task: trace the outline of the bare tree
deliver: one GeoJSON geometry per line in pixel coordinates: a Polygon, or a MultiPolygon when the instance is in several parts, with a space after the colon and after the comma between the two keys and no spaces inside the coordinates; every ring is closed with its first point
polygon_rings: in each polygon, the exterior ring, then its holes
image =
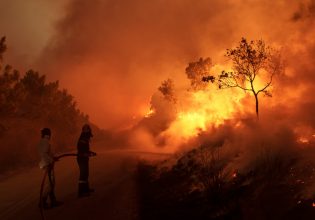
{"type": "MultiPolygon", "coordinates": [[[[232,49],[228,49],[225,56],[232,61],[233,65],[233,71],[229,72],[224,70],[221,73],[218,78],[218,82],[219,88],[223,89],[228,88],[238,88],[251,93],[255,98],[255,109],[257,117],[259,119],[259,101],[258,97],[260,93],[264,94],[271,97],[270,87],[272,84],[274,76],[282,71],[282,63],[279,51],[277,51],[270,47],[265,45],[265,42],[262,40],[252,41],[248,42],[244,37],[242,39],[237,47],[232,49]],[[258,88],[257,83],[258,78],[263,82],[263,86],[258,88]]],[[[206,76],[208,77],[203,77],[203,81],[213,81],[213,76],[206,76]]]]}

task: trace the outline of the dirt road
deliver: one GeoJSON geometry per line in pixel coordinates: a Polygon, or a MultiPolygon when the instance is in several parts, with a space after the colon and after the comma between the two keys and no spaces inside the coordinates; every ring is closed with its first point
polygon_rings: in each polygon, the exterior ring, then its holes
{"type": "MultiPolygon", "coordinates": [[[[138,219],[138,211],[137,190],[135,176],[136,166],[140,156],[148,158],[154,156],[149,154],[129,151],[105,151],[99,152],[97,157],[91,158],[90,163],[90,185],[97,191],[89,197],[81,198],[77,198],[77,187],[79,171],[74,157],[65,158],[56,163],[55,169],[56,177],[56,195],[58,199],[64,202],[62,206],[44,211],[46,220],[51,220],[56,219],[60,220],[65,219],[72,219],[81,220],[85,219],[127,220],[138,219]]],[[[0,181],[0,220],[12,220],[27,219],[34,220],[41,219],[38,206],[39,190],[42,177],[42,172],[38,167],[34,167],[4,180],[0,181]]]]}

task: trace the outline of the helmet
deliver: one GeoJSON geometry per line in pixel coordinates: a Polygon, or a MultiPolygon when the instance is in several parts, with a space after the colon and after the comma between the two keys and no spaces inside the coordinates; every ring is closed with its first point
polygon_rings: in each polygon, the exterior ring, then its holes
{"type": "Polygon", "coordinates": [[[93,137],[92,131],[90,126],[88,125],[90,124],[84,124],[82,128],[82,133],[90,134],[88,135],[91,137],[93,137]]]}
{"type": "Polygon", "coordinates": [[[45,135],[51,136],[51,130],[48,128],[43,128],[41,131],[41,135],[42,137],[47,136],[45,135]]]}
{"type": "Polygon", "coordinates": [[[89,124],[85,124],[84,126],[83,124],[82,131],[83,132],[92,132],[92,130],[89,124]]]}
{"type": "Polygon", "coordinates": [[[82,128],[82,132],[91,132],[91,129],[89,125],[88,124],[84,124],[82,128]]]}

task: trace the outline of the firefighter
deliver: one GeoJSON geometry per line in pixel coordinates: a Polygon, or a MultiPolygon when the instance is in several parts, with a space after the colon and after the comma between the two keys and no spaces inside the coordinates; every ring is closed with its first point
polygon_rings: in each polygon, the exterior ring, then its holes
{"type": "Polygon", "coordinates": [[[89,158],[90,156],[94,156],[97,154],[94,152],[90,151],[90,141],[93,136],[92,131],[89,125],[85,124],[82,128],[82,131],[77,144],[77,160],[80,172],[79,181],[78,192],[78,196],[81,197],[85,196],[89,196],[91,192],[95,191],[89,187],[89,183],[88,179],[89,175],[89,158]]]}
{"type": "Polygon", "coordinates": [[[41,131],[41,138],[38,145],[38,151],[40,156],[40,160],[39,167],[43,170],[45,171],[46,177],[46,184],[40,201],[39,202],[40,207],[47,208],[57,207],[58,206],[62,204],[63,203],[56,200],[55,191],[55,183],[54,168],[54,164],[55,158],[51,151],[51,146],[50,142],[51,134],[51,130],[48,128],[43,128],[41,131]],[[50,206],[48,205],[47,200],[49,196],[50,202],[50,206]]]}

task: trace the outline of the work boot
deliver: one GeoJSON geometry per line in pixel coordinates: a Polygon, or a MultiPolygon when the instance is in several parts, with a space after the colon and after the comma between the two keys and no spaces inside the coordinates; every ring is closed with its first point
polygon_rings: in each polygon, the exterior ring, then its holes
{"type": "Polygon", "coordinates": [[[56,201],[51,202],[51,208],[57,207],[62,205],[63,203],[63,202],[55,200],[56,201]]]}
{"type": "Polygon", "coordinates": [[[79,198],[83,197],[87,197],[91,195],[90,194],[89,192],[79,192],[78,195],[79,198]]]}
{"type": "Polygon", "coordinates": [[[42,201],[40,201],[38,206],[40,207],[38,208],[49,209],[50,208],[46,200],[47,199],[42,199],[42,201]]]}
{"type": "Polygon", "coordinates": [[[90,192],[88,188],[88,184],[85,182],[80,182],[79,184],[78,193],[78,197],[85,197],[90,195],[90,192]]]}
{"type": "Polygon", "coordinates": [[[78,193],[78,197],[86,197],[90,196],[90,192],[85,192],[87,191],[80,192],[80,190],[78,193]]]}
{"type": "Polygon", "coordinates": [[[86,191],[91,193],[95,192],[95,189],[91,188],[90,189],[89,183],[87,183],[87,187],[86,191]]]}
{"type": "Polygon", "coordinates": [[[49,195],[50,199],[50,207],[52,208],[57,207],[63,204],[62,202],[58,201],[57,201],[54,191],[51,191],[49,195]]]}

